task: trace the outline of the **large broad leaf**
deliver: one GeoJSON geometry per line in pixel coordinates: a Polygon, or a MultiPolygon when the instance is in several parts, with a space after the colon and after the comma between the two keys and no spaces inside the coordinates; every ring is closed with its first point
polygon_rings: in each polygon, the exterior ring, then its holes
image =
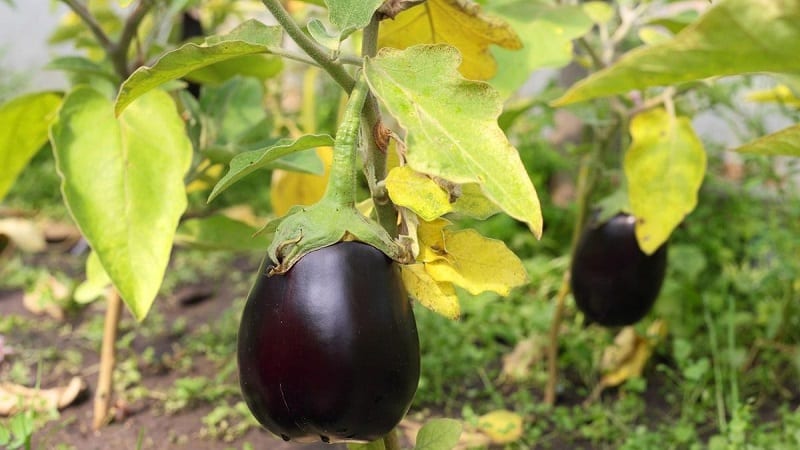
{"type": "Polygon", "coordinates": [[[696,206],[698,192],[705,174],[706,156],[702,143],[696,135],[688,118],[672,116],[663,109],[655,109],[636,116],[630,123],[632,143],[624,158],[624,170],[628,184],[628,192],[632,213],[637,219],[636,236],[642,250],[648,254],[655,252],[668,238],[673,230],[696,206]]]}
{"type": "Polygon", "coordinates": [[[115,119],[113,104],[102,95],[88,87],[79,87],[66,97],[58,118],[51,128],[51,137],[58,170],[62,178],[62,191],[67,207],[128,307],[139,321],[145,317],[158,291],[168,262],[176,228],[187,203],[183,178],[191,163],[192,147],[185,134],[184,125],[171,98],[162,91],[155,90],[141,97],[115,119]]]}
{"type": "Polygon", "coordinates": [[[329,18],[332,23],[337,26],[340,31],[340,35],[339,39],[344,39],[354,31],[364,27],[369,23],[373,14],[383,2],[383,0],[325,0],[329,10],[329,18]]]}
{"type": "Polygon", "coordinates": [[[419,44],[446,43],[458,48],[464,59],[459,69],[464,76],[470,79],[486,80],[493,77],[497,69],[497,65],[488,48],[492,44],[509,49],[519,49],[522,45],[518,37],[508,24],[501,19],[484,14],[479,5],[469,0],[428,0],[419,6],[411,8],[401,13],[393,20],[384,21],[381,25],[379,37],[379,47],[388,47],[403,49],[419,44]]]}
{"type": "Polygon", "coordinates": [[[563,96],[553,103],[559,105],[655,86],[680,83],[710,77],[757,72],[800,72],[800,25],[800,0],[726,0],[718,2],[694,24],[685,28],[672,40],[656,45],[640,48],[628,53],[612,66],[577,83],[563,96]]]}
{"type": "Polygon", "coordinates": [[[496,122],[503,106],[498,93],[486,83],[464,80],[457,71],[460,59],[457,49],[446,45],[421,45],[402,50],[382,49],[378,56],[365,62],[365,73],[372,89],[407,131],[407,156],[409,166],[418,172],[442,178],[458,184],[478,183],[486,196],[510,216],[527,223],[533,233],[539,238],[542,230],[541,210],[536,192],[516,149],[512,146],[496,122]]]}
{"type": "Polygon", "coordinates": [[[257,170],[268,166],[276,160],[292,153],[314,148],[333,145],[334,139],[327,135],[305,135],[293,141],[288,139],[281,140],[276,144],[267,148],[245,152],[235,156],[230,163],[230,169],[214,188],[209,197],[209,202],[234,183],[251,173],[257,170]]]}
{"type": "Polygon", "coordinates": [[[283,30],[277,26],[267,26],[255,20],[247,20],[225,36],[210,37],[201,45],[189,43],[164,55],[151,67],[143,66],[136,70],[121,86],[115,105],[115,111],[118,115],[137,97],[168,81],[178,79],[192,72],[216,63],[248,55],[267,53],[272,49],[280,46],[283,30]]]}
{"type": "Polygon", "coordinates": [[[557,5],[549,0],[506,0],[498,2],[494,1],[486,6],[507,21],[519,35],[523,45],[522,50],[514,51],[502,48],[492,48],[492,53],[499,64],[497,75],[491,79],[491,84],[506,97],[524,84],[535,70],[546,67],[562,67],[573,60],[573,49],[572,40],[588,32],[593,25],[592,21],[579,6],[557,5]]]}
{"type": "Polygon", "coordinates": [[[779,155],[800,157],[800,123],[793,126],[771,134],[762,137],[748,143],[735,150],[741,153],[745,153],[765,155],[779,155]]]}
{"type": "Polygon", "coordinates": [[[27,165],[31,159],[47,141],[48,128],[53,119],[61,101],[61,96],[50,92],[25,95],[12,100],[0,107],[0,200],[3,199],[20,173],[27,165]]]}

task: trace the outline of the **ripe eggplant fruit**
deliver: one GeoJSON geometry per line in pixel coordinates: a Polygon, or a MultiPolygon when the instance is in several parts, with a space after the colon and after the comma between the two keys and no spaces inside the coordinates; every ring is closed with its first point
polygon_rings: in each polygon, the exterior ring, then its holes
{"type": "Polygon", "coordinates": [[[341,441],[371,441],[381,437],[393,429],[407,413],[417,388],[420,372],[419,338],[412,309],[395,264],[380,251],[369,245],[357,242],[341,242],[306,254],[286,274],[269,276],[268,257],[261,266],[258,278],[247,299],[239,330],[237,351],[241,390],[249,408],[264,427],[285,440],[336,442],[341,441]]]}
{"type": "Polygon", "coordinates": [[[640,248],[635,236],[635,217],[625,214],[620,214],[601,225],[588,228],[580,239],[573,256],[571,271],[571,287],[577,305],[590,321],[606,326],[622,326],[632,324],[642,319],[652,307],[659,293],[664,279],[667,262],[667,244],[663,244],[651,255],[645,254],[640,248]]]}

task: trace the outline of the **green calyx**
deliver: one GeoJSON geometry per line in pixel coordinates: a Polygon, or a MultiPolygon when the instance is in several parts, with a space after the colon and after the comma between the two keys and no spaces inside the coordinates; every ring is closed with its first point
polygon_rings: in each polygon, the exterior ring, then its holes
{"type": "Polygon", "coordinates": [[[355,207],[356,195],[356,164],[361,111],[368,93],[368,89],[364,76],[359,76],[356,85],[351,93],[343,119],[337,131],[329,181],[323,198],[317,203],[308,207],[293,207],[287,215],[275,221],[274,237],[268,251],[268,255],[275,264],[272,274],[286,273],[301,257],[310,252],[346,240],[354,240],[370,244],[383,252],[393,260],[407,264],[412,258],[410,251],[398,243],[377,223],[361,214],[355,207]]]}

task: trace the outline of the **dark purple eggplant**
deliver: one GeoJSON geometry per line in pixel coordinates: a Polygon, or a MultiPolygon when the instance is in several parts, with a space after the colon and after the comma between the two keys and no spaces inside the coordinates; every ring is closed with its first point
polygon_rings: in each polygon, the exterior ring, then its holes
{"type": "Polygon", "coordinates": [[[598,226],[590,226],[583,234],[576,248],[571,267],[571,287],[577,306],[590,321],[605,326],[623,326],[638,322],[650,311],[659,293],[664,279],[667,263],[667,244],[662,245],[651,255],[645,254],[640,248],[635,236],[635,218],[626,214],[620,214],[598,226]]]}
{"type": "Polygon", "coordinates": [[[415,395],[420,375],[419,341],[413,311],[399,276],[398,267],[380,251],[369,245],[357,242],[342,242],[305,254],[286,274],[269,276],[269,259],[265,258],[244,309],[238,337],[238,359],[241,390],[249,408],[264,427],[285,440],[336,442],[341,441],[373,441],[391,431],[405,415],[415,395]]]}

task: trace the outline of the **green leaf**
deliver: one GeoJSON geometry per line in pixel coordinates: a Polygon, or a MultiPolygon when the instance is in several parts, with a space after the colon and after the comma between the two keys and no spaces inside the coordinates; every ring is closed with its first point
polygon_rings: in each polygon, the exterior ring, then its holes
{"type": "Polygon", "coordinates": [[[534,235],[540,238],[542,229],[541,209],[536,192],[516,149],[512,146],[497,124],[497,119],[502,109],[502,102],[497,92],[486,83],[466,80],[457,73],[460,57],[456,49],[447,45],[421,45],[402,50],[383,48],[376,58],[369,58],[365,64],[365,74],[372,89],[407,131],[407,156],[409,166],[418,172],[442,178],[458,184],[479,183],[485,196],[511,216],[528,224],[534,235]]]}
{"type": "Polygon", "coordinates": [[[627,181],[631,212],[637,218],[636,236],[642,250],[649,255],[655,252],[669,237],[674,228],[696,207],[698,193],[706,170],[706,156],[702,143],[696,135],[688,118],[672,116],[663,109],[655,109],[638,115],[631,121],[630,128],[632,143],[625,156],[623,165],[627,181]]]}
{"type": "Polygon", "coordinates": [[[94,75],[102,77],[115,83],[119,82],[117,76],[109,69],[88,58],[79,56],[65,56],[58,57],[50,61],[44,68],[48,70],[58,70],[72,73],[94,75]]]}
{"type": "Polygon", "coordinates": [[[189,73],[216,63],[244,56],[268,52],[280,45],[283,30],[278,26],[267,26],[255,20],[248,20],[224,36],[211,36],[201,45],[189,43],[163,55],[152,67],[143,66],[136,70],[122,85],[116,100],[115,112],[118,116],[134,99],[164,83],[184,76],[189,73]]]}
{"type": "Polygon", "coordinates": [[[331,50],[338,50],[340,43],[340,35],[337,33],[330,33],[319,19],[313,18],[309,22],[307,26],[307,30],[314,40],[323,46],[331,50]]]}
{"type": "Polygon", "coordinates": [[[577,83],[552,104],[559,106],[598,97],[622,93],[636,89],[681,83],[710,77],[759,72],[800,72],[800,26],[800,3],[796,0],[727,0],[718,2],[695,23],[683,29],[675,38],[661,44],[639,48],[628,53],[615,64],[577,83]]]}
{"type": "Polygon", "coordinates": [[[85,270],[86,274],[86,280],[77,286],[73,295],[74,300],[78,303],[83,304],[90,303],[103,295],[111,282],[110,278],[103,268],[96,252],[92,251],[87,258],[85,270]]]}
{"type": "Polygon", "coordinates": [[[184,124],[170,96],[162,91],[155,90],[141,97],[116,119],[114,115],[113,104],[101,94],[87,87],[78,87],[66,97],[58,118],[51,128],[51,138],[58,171],[62,178],[62,194],[70,213],[91,246],[128,307],[138,320],[142,320],[149,310],[161,284],[170,255],[175,231],[187,203],[183,178],[191,163],[192,147],[185,133],[184,124]]]}
{"type": "Polygon", "coordinates": [[[364,28],[370,21],[373,14],[383,2],[383,0],[324,0],[329,10],[329,19],[341,32],[340,40],[344,39],[357,29],[364,28]]]}
{"type": "Polygon", "coordinates": [[[453,205],[453,213],[478,219],[483,220],[499,212],[499,210],[496,205],[485,197],[478,184],[470,183],[461,186],[461,192],[457,199],[453,205]]]}
{"type": "Polygon", "coordinates": [[[47,141],[48,129],[61,102],[61,96],[55,93],[46,92],[25,95],[14,99],[0,106],[0,200],[2,200],[31,159],[47,141]]]}
{"type": "Polygon", "coordinates": [[[212,123],[208,123],[206,141],[210,141],[216,146],[231,144],[235,147],[231,152],[237,152],[241,139],[254,127],[259,125],[267,116],[263,106],[264,86],[262,82],[252,78],[234,78],[219,86],[206,88],[200,100],[200,107],[210,119],[212,123]]]}
{"type": "Polygon", "coordinates": [[[283,60],[277,57],[266,55],[255,54],[237,57],[238,58],[218,62],[209,66],[206,66],[186,74],[184,78],[190,81],[202,84],[220,84],[236,76],[249,77],[265,80],[273,77],[279,73],[283,67],[283,60]]]}
{"type": "Polygon", "coordinates": [[[766,155],[779,155],[800,157],[800,123],[771,134],[761,137],[742,146],[736,149],[737,152],[744,153],[766,155]]]}
{"type": "Polygon", "coordinates": [[[456,446],[460,437],[462,430],[462,425],[459,421],[451,419],[442,418],[429,420],[418,432],[415,448],[415,450],[451,450],[456,446]]]}
{"type": "Polygon", "coordinates": [[[209,202],[230,186],[247,175],[259,169],[264,168],[277,159],[292,153],[318,147],[333,145],[334,139],[327,135],[305,135],[293,141],[288,139],[282,140],[270,147],[246,152],[237,155],[231,160],[229,172],[216,184],[209,197],[209,202]]]}
{"type": "Polygon", "coordinates": [[[174,242],[206,250],[222,250],[247,252],[252,251],[263,251],[268,247],[269,241],[266,235],[254,236],[258,229],[247,224],[223,215],[215,215],[208,217],[186,220],[180,224],[174,242]]]}
{"type": "Polygon", "coordinates": [[[524,46],[519,50],[510,50],[496,47],[491,50],[498,63],[497,75],[489,81],[505,97],[521,87],[535,70],[546,67],[563,67],[573,60],[573,49],[572,40],[587,33],[593,25],[592,21],[580,6],[554,5],[549,2],[525,0],[503,1],[499,5],[489,4],[492,11],[503,17],[518,34],[524,46]]]}

